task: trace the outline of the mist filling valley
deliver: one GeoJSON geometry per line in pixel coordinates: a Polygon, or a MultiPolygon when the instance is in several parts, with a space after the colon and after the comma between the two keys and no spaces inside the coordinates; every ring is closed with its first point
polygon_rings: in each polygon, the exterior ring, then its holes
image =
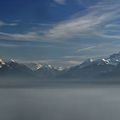
{"type": "Polygon", "coordinates": [[[67,86],[58,86],[60,87],[52,86],[53,87],[48,86],[39,88],[7,88],[9,89],[1,88],[0,91],[0,119],[3,120],[119,120],[120,116],[119,112],[120,110],[120,89],[119,85],[117,86],[111,85],[113,86],[107,85],[71,85],[67,86]]]}

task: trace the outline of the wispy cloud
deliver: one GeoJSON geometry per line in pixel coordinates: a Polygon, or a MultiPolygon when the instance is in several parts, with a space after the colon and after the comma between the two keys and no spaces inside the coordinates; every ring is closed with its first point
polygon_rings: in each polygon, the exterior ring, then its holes
{"type": "Polygon", "coordinates": [[[3,48],[16,48],[20,47],[20,45],[10,44],[5,44],[1,43],[3,44],[0,43],[0,47],[3,48]]]}
{"type": "Polygon", "coordinates": [[[80,61],[75,60],[66,61],[70,64],[73,65],[77,65],[81,63],[80,61]]]}
{"type": "Polygon", "coordinates": [[[64,5],[66,1],[67,0],[52,0],[55,2],[59,4],[64,5]]]}
{"type": "MultiPolygon", "coordinates": [[[[108,1],[109,2],[100,2],[96,5],[94,5],[90,7],[86,10],[81,13],[82,12],[75,14],[77,15],[73,16],[67,20],[59,23],[57,24],[52,24],[51,26],[47,24],[43,24],[43,26],[48,26],[50,27],[46,27],[46,29],[42,31],[43,33],[41,34],[41,24],[39,27],[36,31],[29,31],[21,33],[16,33],[0,32],[0,39],[10,40],[33,41],[37,40],[41,41],[42,40],[51,41],[56,41],[65,40],[71,38],[77,38],[88,37],[88,38],[91,36],[95,37],[112,38],[118,39],[120,38],[119,34],[116,34],[112,35],[107,33],[107,32],[109,29],[110,33],[112,32],[111,28],[109,27],[114,25],[114,29],[116,29],[117,25],[117,24],[113,22],[120,19],[120,8],[119,10],[120,4],[119,4],[116,2],[112,2],[108,1]],[[106,26],[108,26],[108,30],[107,28],[106,30],[106,26]]],[[[7,22],[0,21],[0,26],[13,26],[18,25],[15,23],[5,23],[7,22]]],[[[66,3],[65,2],[65,0],[53,0],[56,2],[60,4],[66,3]]],[[[103,0],[106,1],[108,0],[103,0]]]]}
{"type": "Polygon", "coordinates": [[[45,38],[50,39],[60,39],[73,38],[77,36],[80,37],[80,36],[89,35],[99,35],[95,33],[97,32],[95,31],[100,31],[104,29],[104,26],[108,24],[113,22],[115,20],[120,18],[120,14],[119,16],[120,11],[119,9],[120,5],[118,4],[113,4],[109,2],[103,2],[99,3],[98,4],[88,8],[87,10],[83,12],[85,14],[78,14],[77,17],[75,17],[69,20],[67,20],[58,24],[48,31],[49,32],[45,34],[45,38]]]}
{"type": "Polygon", "coordinates": [[[25,41],[31,41],[40,40],[41,36],[37,33],[35,32],[21,33],[8,33],[0,32],[0,39],[11,40],[25,41]]]}
{"type": "Polygon", "coordinates": [[[0,27],[7,26],[17,26],[19,24],[15,23],[8,23],[0,20],[0,27]]]}
{"type": "Polygon", "coordinates": [[[116,23],[112,24],[110,24],[106,25],[104,30],[100,31],[96,31],[96,35],[97,35],[103,38],[104,36],[104,38],[113,39],[119,39],[120,41],[120,34],[119,36],[120,28],[120,24],[116,23]]]}
{"type": "Polygon", "coordinates": [[[82,62],[83,61],[77,60],[66,60],[66,61],[61,59],[59,60],[53,59],[49,59],[45,60],[47,59],[41,60],[26,60],[20,59],[16,59],[14,60],[20,63],[29,64],[33,63],[34,64],[48,64],[52,65],[56,67],[60,67],[64,68],[72,66],[81,64],[82,62]],[[64,62],[63,63],[63,61],[64,61],[64,62]]]}
{"type": "Polygon", "coordinates": [[[119,39],[120,41],[120,35],[118,34],[110,34],[102,32],[100,32],[96,34],[103,38],[104,36],[104,38],[113,39],[119,39]]]}
{"type": "Polygon", "coordinates": [[[83,51],[87,51],[95,48],[98,46],[89,46],[91,47],[82,48],[77,50],[76,52],[78,53],[83,51]]]}

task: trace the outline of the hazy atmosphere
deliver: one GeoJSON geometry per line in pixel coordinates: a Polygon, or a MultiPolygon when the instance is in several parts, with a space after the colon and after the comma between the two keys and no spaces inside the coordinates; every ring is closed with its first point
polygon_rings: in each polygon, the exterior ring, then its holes
{"type": "Polygon", "coordinates": [[[120,120],[120,43],[120,0],[0,0],[0,120],[120,120]]]}
{"type": "Polygon", "coordinates": [[[86,120],[119,120],[120,116],[119,112],[120,110],[120,104],[119,87],[115,87],[115,86],[111,87],[106,86],[102,87],[99,86],[95,87],[80,87],[79,85],[79,88],[56,88],[36,89],[6,89],[8,90],[2,89],[0,91],[0,95],[1,93],[0,100],[1,104],[0,115],[0,119],[5,120],[33,120],[86,120]]]}

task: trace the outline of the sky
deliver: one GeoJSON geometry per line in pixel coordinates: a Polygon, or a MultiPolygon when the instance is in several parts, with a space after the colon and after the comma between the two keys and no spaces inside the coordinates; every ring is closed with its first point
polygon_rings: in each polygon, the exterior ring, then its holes
{"type": "Polygon", "coordinates": [[[69,66],[79,64],[85,60],[89,58],[94,58],[94,59],[108,56],[116,52],[119,52],[120,44],[120,33],[119,35],[120,29],[120,0],[33,0],[1,0],[0,3],[0,57],[4,59],[14,59],[21,62],[34,62],[38,63],[51,64],[57,66],[69,66]]]}

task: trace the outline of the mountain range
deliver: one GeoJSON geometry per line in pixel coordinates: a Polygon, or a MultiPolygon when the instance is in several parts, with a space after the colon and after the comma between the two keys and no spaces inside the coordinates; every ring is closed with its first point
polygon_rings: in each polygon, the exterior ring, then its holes
{"type": "MultiPolygon", "coordinates": [[[[50,81],[55,80],[53,81],[59,80],[63,81],[65,80],[70,81],[89,82],[108,82],[112,83],[117,82],[117,84],[120,80],[119,81],[120,75],[120,51],[119,53],[113,54],[106,58],[99,59],[93,60],[94,59],[89,59],[78,65],[67,68],[64,68],[64,69],[60,67],[59,68],[53,67],[55,66],[44,64],[46,65],[39,64],[35,64],[35,63],[32,65],[31,64],[27,65],[25,64],[19,63],[13,60],[5,61],[1,59],[0,60],[0,82],[2,81],[5,85],[4,81],[5,83],[4,79],[8,81],[5,82],[9,83],[12,79],[13,81],[13,83],[19,79],[21,82],[23,79],[23,84],[31,81],[32,85],[36,79],[38,84],[39,81],[50,81]],[[34,66],[34,69],[30,68],[32,67],[30,66],[34,66]]],[[[18,83],[20,82],[15,82],[18,83]]]]}

